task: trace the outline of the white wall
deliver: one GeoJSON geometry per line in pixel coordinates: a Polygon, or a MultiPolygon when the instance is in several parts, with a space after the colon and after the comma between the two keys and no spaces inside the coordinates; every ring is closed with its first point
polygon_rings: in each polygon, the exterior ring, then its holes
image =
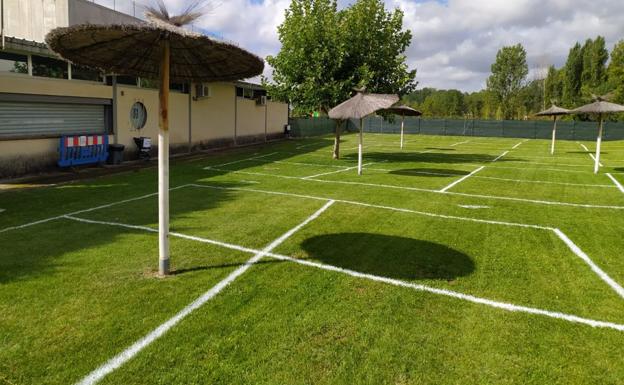
{"type": "Polygon", "coordinates": [[[4,0],[4,16],[5,35],[32,41],[43,42],[46,34],[53,28],[68,26],[68,0],[4,0]]]}

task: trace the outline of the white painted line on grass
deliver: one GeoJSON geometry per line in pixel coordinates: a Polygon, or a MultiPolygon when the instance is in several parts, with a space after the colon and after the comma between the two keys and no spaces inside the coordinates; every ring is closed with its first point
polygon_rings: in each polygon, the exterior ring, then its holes
{"type": "Polygon", "coordinates": [[[451,188],[455,186],[465,180],[482,170],[485,166],[481,166],[470,173],[455,181],[443,188],[438,191],[442,193],[443,193],[447,191],[451,188]]]}
{"type": "Polygon", "coordinates": [[[556,228],[552,230],[568,247],[571,251],[589,265],[591,269],[617,293],[620,297],[624,298],[624,289],[616,282],[606,273],[601,269],[575,244],[560,230],[556,228]]]}
{"type": "Polygon", "coordinates": [[[215,296],[252,266],[256,262],[269,253],[301,228],[316,218],[334,203],[334,201],[329,201],[322,208],[318,210],[304,221],[287,232],[272,242],[262,250],[258,252],[250,259],[246,263],[235,270],[205,293],[174,316],[162,324],[126,349],[92,372],[80,381],[78,385],[91,385],[96,383],[131,359],[142,350],[163,335],[195,310],[199,308],[215,296]]]}
{"type": "Polygon", "coordinates": [[[0,208],[0,213],[4,212],[5,211],[7,210],[3,209],[0,208]]]}
{"type": "Polygon", "coordinates": [[[600,205],[576,203],[553,201],[539,200],[501,196],[497,196],[478,194],[464,193],[448,191],[443,193],[437,190],[403,186],[371,183],[333,180],[313,179],[312,178],[304,179],[301,177],[289,176],[267,173],[213,169],[219,171],[225,171],[248,175],[264,176],[287,179],[295,179],[323,183],[367,186],[372,187],[380,188],[397,189],[409,191],[416,191],[452,195],[463,196],[477,198],[523,202],[535,204],[554,205],[572,207],[587,208],[608,209],[623,210],[624,206],[606,205],[600,205]]]}
{"type": "MultiPolygon", "coordinates": [[[[472,175],[473,178],[496,180],[505,181],[524,183],[544,184],[548,184],[570,186],[586,187],[609,188],[615,188],[617,187],[610,184],[586,184],[576,183],[558,182],[538,180],[515,179],[509,178],[504,178],[487,176],[477,175],[472,175]]],[[[403,172],[408,174],[450,176],[457,176],[457,174],[440,172],[431,172],[411,170],[404,170],[403,172]]],[[[368,168],[369,171],[391,172],[394,170],[379,168],[368,168]]],[[[500,167],[492,167],[488,166],[491,169],[500,167]]]]}
{"type": "Polygon", "coordinates": [[[492,161],[492,162],[496,162],[497,161],[509,153],[509,151],[506,151],[504,152],[493,160],[492,161]]]}
{"type": "MultiPolygon", "coordinates": [[[[302,265],[344,274],[354,277],[388,284],[392,285],[449,297],[513,312],[519,312],[549,317],[575,323],[587,325],[593,327],[614,329],[620,331],[624,331],[624,325],[603,321],[585,318],[569,314],[534,308],[484,298],[449,290],[432,287],[380,276],[355,271],[335,266],[274,253],[269,250],[260,251],[253,249],[214,240],[178,233],[170,233],[174,236],[245,252],[252,253],[256,255],[262,253],[277,260],[288,261],[302,265]]],[[[67,218],[86,222],[125,227],[142,230],[142,226],[136,226],[117,223],[84,220],[77,218],[67,218]]],[[[82,382],[79,384],[93,384],[106,375],[120,366],[148,344],[134,351],[132,355],[100,377],[91,382],[82,382]]],[[[154,337],[150,343],[166,332],[166,330],[154,337]]],[[[252,264],[248,262],[240,268],[247,268],[252,264]]],[[[154,229],[144,228],[152,232],[158,232],[154,229]]],[[[330,206],[331,200],[324,207],[330,206]]]]}
{"type": "Polygon", "coordinates": [[[606,173],[606,174],[614,183],[619,190],[623,193],[624,193],[624,186],[622,186],[618,180],[613,177],[611,173],[606,173]]]}
{"type": "Polygon", "coordinates": [[[326,142],[316,142],[312,143],[304,145],[297,146],[296,149],[300,149],[316,145],[320,144],[324,144],[326,142]]]}
{"type": "MultiPolygon", "coordinates": [[[[83,213],[97,210],[135,201],[158,195],[158,193],[156,192],[137,197],[119,201],[94,207],[87,209],[80,210],[36,221],[20,225],[8,227],[3,229],[0,229],[0,233],[6,232],[8,231],[21,229],[32,226],[44,223],[64,217],[66,215],[75,215],[83,213]]],[[[192,184],[187,184],[179,186],[169,189],[171,191],[190,186],[192,184]]]]}
{"type": "Polygon", "coordinates": [[[465,205],[459,204],[458,206],[462,208],[473,209],[488,209],[492,207],[485,205],[465,205]]]}
{"type": "MultiPolygon", "coordinates": [[[[585,144],[579,143],[581,147],[585,150],[592,159],[592,160],[596,161],[596,159],[593,153],[589,152],[591,151],[584,145],[585,144]]],[[[599,161],[599,166],[602,167],[604,167],[604,165],[600,162],[599,161]]]]}
{"type": "Polygon", "coordinates": [[[599,328],[607,328],[620,331],[624,331],[624,325],[610,322],[585,318],[574,315],[558,312],[523,306],[484,298],[462,293],[399,280],[355,271],[343,268],[307,260],[303,260],[270,253],[269,256],[278,259],[286,260],[300,264],[314,267],[325,270],[342,273],[350,276],[384,283],[392,285],[430,293],[463,300],[496,308],[512,312],[519,312],[544,316],[599,328]]]}
{"type": "Polygon", "coordinates": [[[529,139],[524,139],[526,140],[521,141],[513,146],[512,149],[513,151],[513,149],[517,149],[520,145],[527,141],[529,139]]]}
{"type": "MultiPolygon", "coordinates": [[[[545,226],[512,222],[498,221],[466,217],[447,215],[389,206],[372,204],[357,201],[338,199],[334,199],[336,202],[360,206],[413,214],[424,216],[447,219],[473,222],[480,223],[537,229],[544,230],[552,230],[555,228],[545,226]]],[[[224,190],[231,190],[244,191],[302,198],[325,201],[332,198],[309,195],[284,192],[268,190],[239,187],[228,187],[203,184],[191,184],[190,186],[202,188],[206,188],[224,190]]]]}
{"type": "Polygon", "coordinates": [[[449,145],[449,147],[453,147],[463,144],[471,142],[471,140],[467,140],[465,141],[464,141],[456,143],[449,145]]]}
{"type": "Polygon", "coordinates": [[[279,152],[273,152],[271,153],[258,156],[241,159],[234,161],[229,162],[210,166],[205,167],[205,169],[213,167],[220,167],[244,162],[259,159],[273,155],[277,154],[279,152]]]}
{"type": "MultiPolygon", "coordinates": [[[[333,174],[344,172],[358,168],[358,166],[354,166],[352,167],[344,168],[344,169],[321,173],[309,176],[303,177],[301,178],[305,180],[333,174]]],[[[369,165],[375,163],[366,163],[368,164],[363,164],[362,167],[363,168],[369,165]]]]}

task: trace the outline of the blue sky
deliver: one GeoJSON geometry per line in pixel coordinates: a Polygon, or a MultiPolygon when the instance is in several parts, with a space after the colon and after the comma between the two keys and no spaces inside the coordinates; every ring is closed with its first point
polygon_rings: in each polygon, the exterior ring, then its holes
{"type": "MultiPolygon", "coordinates": [[[[505,45],[521,43],[526,47],[531,72],[530,77],[539,77],[543,67],[553,64],[560,67],[564,62],[569,49],[575,42],[599,35],[605,36],[609,50],[619,40],[624,38],[624,0],[384,0],[388,9],[399,8],[405,12],[404,27],[411,30],[413,35],[412,43],[407,52],[409,66],[418,70],[419,87],[456,88],[466,91],[478,90],[484,86],[497,50],[505,45]]],[[[275,28],[283,21],[284,10],[288,7],[290,0],[213,0],[213,9],[198,22],[198,26],[237,43],[261,56],[276,54],[280,47],[275,28]]],[[[172,10],[179,10],[189,0],[164,0],[172,10]]],[[[131,1],[116,0],[117,6],[132,10],[131,1]]],[[[339,0],[339,6],[344,7],[355,0],[339,0]]],[[[114,0],[95,0],[104,5],[111,6],[114,0]]],[[[266,67],[265,75],[270,76],[272,68],[266,67]]]]}

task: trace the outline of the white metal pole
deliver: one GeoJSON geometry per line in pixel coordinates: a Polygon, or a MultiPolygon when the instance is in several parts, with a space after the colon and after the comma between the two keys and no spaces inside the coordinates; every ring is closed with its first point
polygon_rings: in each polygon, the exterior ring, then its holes
{"type": "Polygon", "coordinates": [[[161,276],[168,275],[170,271],[169,248],[169,146],[168,113],[170,62],[170,45],[168,39],[162,42],[162,53],[160,74],[159,101],[159,125],[158,148],[158,193],[159,215],[159,273],[161,276]]]}
{"type": "Polygon", "coordinates": [[[552,117],[554,118],[554,124],[552,134],[551,154],[551,155],[554,154],[555,147],[556,133],[557,123],[557,119],[556,115],[552,117]]]}
{"type": "Polygon", "coordinates": [[[594,173],[598,173],[599,168],[600,164],[600,150],[602,137],[603,129],[603,119],[601,113],[599,116],[599,130],[597,140],[596,149],[595,162],[594,173]]]}
{"type": "Polygon", "coordinates": [[[403,149],[404,143],[404,115],[402,115],[401,126],[400,144],[400,148],[403,149]]]}
{"type": "Polygon", "coordinates": [[[364,119],[360,118],[360,129],[359,133],[358,154],[358,175],[362,175],[362,154],[363,150],[362,146],[363,140],[363,120],[364,119]]]}

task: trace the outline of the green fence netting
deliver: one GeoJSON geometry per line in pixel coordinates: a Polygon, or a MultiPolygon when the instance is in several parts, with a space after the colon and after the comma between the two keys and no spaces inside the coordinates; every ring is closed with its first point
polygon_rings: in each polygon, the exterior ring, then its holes
{"type": "MultiPolygon", "coordinates": [[[[547,139],[551,138],[553,121],[517,121],[483,120],[441,119],[424,119],[416,117],[405,117],[404,129],[406,134],[446,135],[465,136],[547,139]]],[[[290,118],[291,134],[296,137],[318,136],[334,133],[336,125],[334,120],[324,117],[317,118],[290,118]]],[[[557,138],[563,140],[595,140],[597,133],[597,122],[569,121],[557,121],[557,138]]],[[[373,116],[364,119],[364,132],[400,134],[401,118],[397,117],[391,122],[377,116],[373,116]]],[[[604,122],[604,140],[624,140],[624,122],[604,122]]],[[[359,122],[355,120],[349,120],[345,130],[353,132],[358,130],[359,122]]]]}

